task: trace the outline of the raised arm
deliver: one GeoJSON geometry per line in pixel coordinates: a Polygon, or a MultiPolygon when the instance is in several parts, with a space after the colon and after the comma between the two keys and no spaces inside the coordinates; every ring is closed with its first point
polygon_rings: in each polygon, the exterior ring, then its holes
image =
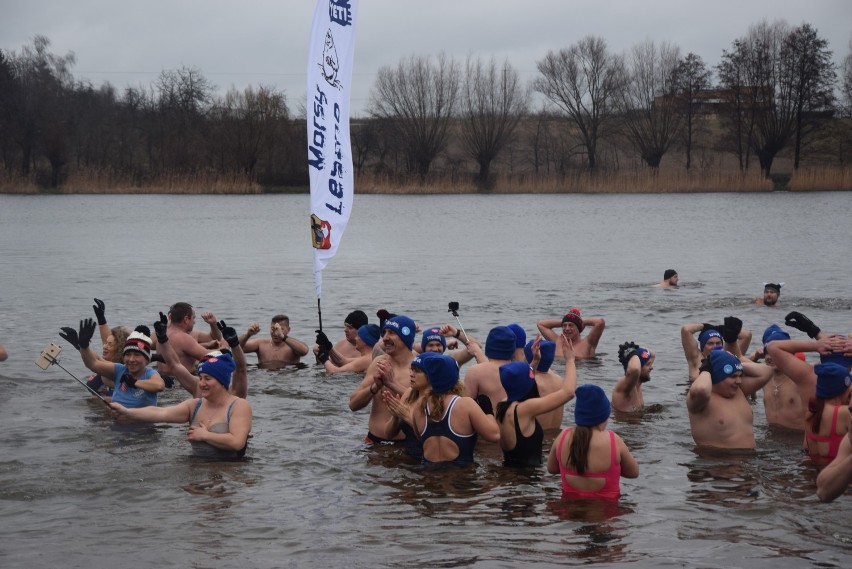
{"type": "Polygon", "coordinates": [[[619,380],[613,390],[614,393],[618,393],[624,397],[628,398],[640,381],[641,367],[641,360],[634,350],[632,355],[630,355],[624,377],[619,380]]]}
{"type": "Polygon", "coordinates": [[[61,328],[60,336],[74,346],[80,353],[83,362],[86,367],[92,371],[108,379],[114,379],[114,364],[98,358],[94,351],[90,349],[89,345],[95,330],[95,322],[90,317],[80,321],[79,330],[68,327],[61,328]]]}
{"type": "Polygon", "coordinates": [[[190,373],[180,361],[167,334],[167,318],[165,314],[160,311],[160,317],[158,321],[154,323],[155,334],[157,338],[157,351],[169,367],[171,372],[185,390],[187,390],[193,397],[197,396],[198,386],[199,382],[197,377],[190,373]]]}
{"type": "Polygon", "coordinates": [[[552,341],[556,341],[558,334],[553,331],[554,328],[561,328],[561,319],[544,319],[537,322],[536,326],[543,337],[547,340],[552,341]]]}
{"type": "Polygon", "coordinates": [[[743,375],[741,383],[741,390],[747,395],[752,395],[764,387],[773,376],[773,369],[768,365],[753,362],[746,358],[740,358],[743,366],[743,375]]]}
{"type": "Polygon", "coordinates": [[[700,413],[705,410],[710,401],[712,389],[712,383],[711,376],[709,371],[702,370],[690,387],[687,396],[687,408],[690,413],[700,413]]]}
{"type": "Polygon", "coordinates": [[[559,389],[543,397],[529,399],[518,403],[517,407],[519,418],[533,418],[539,415],[546,413],[563,405],[574,398],[576,387],[576,366],[572,343],[563,336],[560,336],[563,353],[566,357],[564,379],[559,389]]]}
{"type": "Polygon", "coordinates": [[[690,368],[690,376],[693,376],[693,366],[697,374],[697,369],[700,364],[701,355],[695,335],[703,329],[704,325],[701,323],[689,323],[681,326],[681,340],[685,358],[690,368]]]}
{"type": "Polygon", "coordinates": [[[592,347],[596,347],[605,329],[605,320],[601,317],[592,317],[584,319],[583,323],[585,328],[591,327],[591,330],[587,333],[586,339],[592,347]]]}

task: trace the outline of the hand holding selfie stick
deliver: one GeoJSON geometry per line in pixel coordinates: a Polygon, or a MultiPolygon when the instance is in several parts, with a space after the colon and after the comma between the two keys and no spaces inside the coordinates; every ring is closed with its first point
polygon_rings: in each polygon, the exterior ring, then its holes
{"type": "Polygon", "coordinates": [[[469,339],[459,319],[458,311],[459,307],[459,302],[449,302],[448,307],[448,312],[452,313],[456,319],[458,324],[461,331],[465,336],[465,344],[469,343],[469,339]]]}
{"type": "Polygon", "coordinates": [[[50,365],[56,365],[82,385],[90,392],[103,402],[110,409],[110,404],[100,394],[61,365],[58,360],[58,356],[61,351],[60,347],[54,344],[49,344],[42,352],[35,364],[45,371],[50,365]]]}

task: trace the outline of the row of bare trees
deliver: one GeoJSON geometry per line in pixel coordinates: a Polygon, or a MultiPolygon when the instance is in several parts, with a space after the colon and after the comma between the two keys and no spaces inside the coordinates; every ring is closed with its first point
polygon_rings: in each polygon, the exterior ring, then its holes
{"type": "Polygon", "coordinates": [[[20,53],[0,51],[0,157],[7,175],[28,178],[34,175],[41,185],[57,187],[70,169],[111,178],[117,182],[152,183],[167,177],[238,177],[269,184],[297,184],[306,175],[302,149],[303,129],[295,130],[283,92],[271,87],[232,89],[220,97],[214,97],[215,87],[194,67],[163,71],[150,86],[129,87],[119,94],[109,83],[96,88],[85,82],[75,81],[69,70],[74,63],[74,55],[57,56],[49,52],[49,39],[38,35],[31,45],[24,46],[20,53]]]}
{"type": "MultiPolygon", "coordinates": [[[[626,155],[655,170],[674,148],[683,153],[687,170],[708,151],[730,153],[744,172],[753,156],[767,177],[779,152],[790,151],[796,169],[825,125],[845,135],[837,150],[840,163],[848,158],[852,130],[845,118],[852,110],[852,45],[841,69],[840,100],[836,100],[837,71],[826,43],[808,23],[794,28],[782,22],[761,22],[733,42],[714,69],[693,53],[682,55],[677,46],[647,40],[623,55],[612,52],[602,38],[586,37],[561,50],[550,51],[537,64],[538,76],[526,85],[510,63],[471,57],[461,64],[442,54],[435,57],[412,55],[377,71],[366,118],[354,120],[351,130],[355,168],[361,173],[372,172],[400,179],[410,176],[425,180],[434,172],[470,175],[485,186],[497,172],[549,174],[618,169],[626,155]],[[536,92],[543,103],[532,111],[536,92]]],[[[272,87],[232,89],[223,95],[194,67],[163,71],[150,86],[129,87],[120,93],[107,83],[97,88],[73,78],[74,55],[52,55],[48,38],[38,36],[18,53],[0,51],[0,158],[7,176],[35,179],[44,186],[59,186],[69,171],[96,172],[123,181],[152,184],[165,177],[191,177],[199,174],[239,178],[264,185],[307,185],[303,123],[292,116],[284,93],[272,87]]]]}

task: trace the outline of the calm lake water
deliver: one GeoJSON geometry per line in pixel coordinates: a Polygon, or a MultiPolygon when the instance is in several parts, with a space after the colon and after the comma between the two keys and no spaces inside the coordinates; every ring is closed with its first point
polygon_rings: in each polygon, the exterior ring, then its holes
{"type": "MultiPolygon", "coordinates": [[[[246,462],[210,464],[191,458],[183,424],[119,428],[73,379],[55,366],[43,372],[32,362],[49,341],[63,345],[62,365],[81,378],[87,373],[75,351],[57,336],[59,329],[92,315],[92,297],[105,299],[110,325],[150,323],[173,302],[185,300],[243,330],[280,312],[290,315],[293,335],[311,343],[317,322],[308,221],[308,196],[0,196],[0,339],[11,355],[0,367],[0,412],[3,418],[0,464],[0,564],[4,567],[295,567],[542,567],[591,564],[648,567],[848,567],[852,558],[851,493],[826,506],[814,498],[816,469],[801,454],[801,438],[766,428],[761,398],[754,406],[757,452],[741,457],[708,457],[695,454],[685,407],[687,376],[678,330],[683,323],[739,316],[759,339],[765,327],[797,308],[828,331],[849,332],[852,318],[850,197],[848,193],[669,195],[356,196],[352,218],[338,254],[324,271],[322,323],[332,339],[342,336],[342,318],[354,308],[409,314],[423,326],[452,322],[446,302],[458,300],[463,327],[483,339],[493,325],[520,322],[532,336],[538,319],[560,316],[573,306],[607,321],[597,360],[579,365],[579,383],[594,382],[609,392],[622,371],[616,357],[618,344],[630,339],[657,351],[653,378],[644,391],[649,410],[635,420],[611,422],[641,464],[640,478],[622,481],[623,496],[617,508],[581,508],[561,502],[558,475],[505,470],[495,447],[481,444],[475,469],[426,472],[393,449],[365,447],[367,412],[350,413],[346,402],[358,376],[327,376],[309,361],[304,369],[250,370],[249,398],[256,416],[246,462]],[[778,309],[750,304],[766,281],[785,281],[778,309]],[[672,291],[651,288],[668,267],[679,271],[682,287],[672,291]]],[[[160,398],[165,405],[183,400],[185,392],[175,389],[160,398]]],[[[568,404],[565,425],[573,423],[573,404],[568,404]]]]}

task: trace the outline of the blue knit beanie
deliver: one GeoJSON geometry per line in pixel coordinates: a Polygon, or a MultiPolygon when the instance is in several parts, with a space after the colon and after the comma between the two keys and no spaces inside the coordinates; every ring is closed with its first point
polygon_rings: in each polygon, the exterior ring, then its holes
{"type": "Polygon", "coordinates": [[[762,339],[764,349],[771,341],[780,340],[788,340],[792,337],[776,324],[771,324],[764,332],[762,339]]]}
{"type": "Polygon", "coordinates": [[[197,368],[199,374],[205,374],[210,376],[217,380],[225,389],[229,388],[232,374],[235,370],[236,366],[232,356],[228,352],[220,355],[208,358],[200,363],[197,368]]]}
{"type": "MultiPolygon", "coordinates": [[[[542,340],[539,345],[540,355],[540,360],[536,371],[543,372],[547,372],[551,367],[555,357],[555,350],[556,346],[554,342],[545,340],[542,340]]],[[[532,346],[535,340],[530,340],[524,347],[524,351],[527,362],[531,364],[533,359],[532,346]]]]}
{"type": "Polygon", "coordinates": [[[380,330],[378,325],[374,324],[365,324],[358,328],[357,333],[363,342],[373,348],[380,338],[380,330]]]}
{"type": "Polygon", "coordinates": [[[507,395],[507,402],[521,401],[529,392],[535,384],[534,377],[534,373],[527,363],[515,361],[503,365],[499,367],[499,374],[501,383],[507,395]]]}
{"type": "Polygon", "coordinates": [[[414,321],[405,315],[400,315],[387,319],[381,331],[390,330],[397,334],[408,348],[412,350],[416,329],[414,321]]]}
{"type": "Polygon", "coordinates": [[[439,341],[442,345],[443,349],[441,351],[446,350],[447,346],[446,338],[440,333],[440,328],[436,327],[427,329],[423,332],[421,342],[421,350],[426,351],[426,345],[431,341],[439,341]]]}
{"type": "Polygon", "coordinates": [[[816,392],[816,396],[821,399],[829,399],[842,394],[848,389],[852,380],[849,369],[839,364],[833,363],[822,363],[814,366],[814,371],[817,375],[816,392]]]}
{"type": "Polygon", "coordinates": [[[713,384],[717,384],[738,372],[743,372],[743,367],[741,361],[734,355],[722,349],[716,349],[711,351],[709,356],[711,367],[711,380],[713,384]]]}
{"type": "Polygon", "coordinates": [[[457,362],[451,357],[433,352],[425,352],[415,357],[410,366],[416,367],[424,371],[433,392],[438,393],[444,393],[449,391],[459,382],[459,370],[457,362]]]}
{"type": "Polygon", "coordinates": [[[513,359],[516,342],[516,337],[513,331],[507,326],[498,326],[490,330],[486,340],[485,355],[490,359],[505,360],[509,360],[513,359]]]}
{"type": "Polygon", "coordinates": [[[711,338],[715,337],[722,338],[721,333],[717,330],[713,329],[709,329],[701,333],[698,338],[700,350],[703,351],[706,344],[711,338]]]}
{"type": "Polygon", "coordinates": [[[522,326],[516,323],[511,323],[507,327],[512,330],[515,335],[515,345],[516,349],[524,347],[526,342],[526,333],[522,326]]]}
{"type": "Polygon", "coordinates": [[[611,410],[611,405],[606,395],[602,389],[596,385],[590,384],[584,384],[576,389],[575,418],[575,424],[579,426],[593,427],[604,422],[609,418],[611,410]]]}
{"type": "Polygon", "coordinates": [[[852,366],[852,358],[849,357],[840,352],[833,352],[829,354],[820,355],[820,359],[821,363],[835,363],[839,365],[848,369],[852,366]]]}

